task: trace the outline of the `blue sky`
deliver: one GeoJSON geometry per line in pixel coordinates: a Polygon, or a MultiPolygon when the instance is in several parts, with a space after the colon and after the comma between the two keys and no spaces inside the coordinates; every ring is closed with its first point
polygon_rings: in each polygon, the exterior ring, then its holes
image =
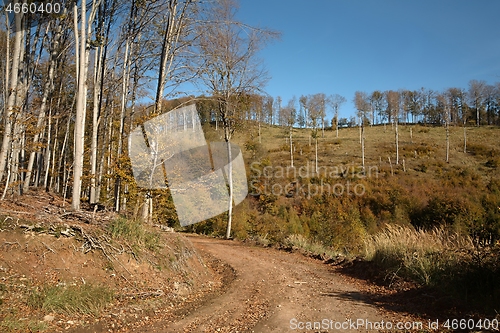
{"type": "Polygon", "coordinates": [[[353,98],[355,90],[370,92],[376,90],[429,88],[436,90],[443,90],[450,87],[466,88],[471,79],[484,80],[490,84],[500,81],[500,1],[494,0],[469,1],[417,0],[408,1],[314,0],[305,1],[291,0],[241,0],[237,17],[242,21],[253,26],[265,27],[282,32],[281,39],[268,46],[260,53],[271,78],[265,90],[273,97],[281,96],[285,105],[291,97],[322,92],[326,94],[338,93],[346,98],[347,102],[340,111],[341,117],[347,117],[354,113],[353,98]]]}

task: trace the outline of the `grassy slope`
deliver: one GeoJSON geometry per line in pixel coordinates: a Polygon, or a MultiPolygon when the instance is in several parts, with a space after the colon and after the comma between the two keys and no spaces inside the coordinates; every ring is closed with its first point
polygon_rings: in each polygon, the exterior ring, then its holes
{"type": "MultiPolygon", "coordinates": [[[[319,241],[328,249],[351,250],[344,243],[356,243],[361,237],[363,245],[355,248],[356,252],[375,262],[389,276],[400,276],[423,285],[437,287],[493,312],[500,296],[498,274],[500,270],[498,259],[500,227],[500,192],[498,188],[500,177],[500,128],[494,127],[467,128],[467,150],[464,154],[464,128],[450,127],[450,161],[446,164],[446,130],[442,127],[411,125],[399,127],[400,165],[395,165],[395,133],[390,125],[365,128],[365,165],[375,171],[367,179],[357,180],[366,186],[367,192],[357,198],[334,197],[329,200],[324,198],[274,198],[270,205],[260,205],[259,198],[255,200],[256,204],[243,207],[239,211],[258,210],[252,217],[266,223],[290,225],[292,219],[298,218],[299,223],[310,226],[292,232],[289,227],[284,233],[282,244],[297,244],[295,233],[305,234],[314,245],[319,241]],[[305,218],[307,214],[316,214],[328,222],[319,223],[319,231],[314,232],[313,218],[305,218]],[[482,247],[477,241],[487,242],[490,236],[495,241],[488,247],[482,247]],[[349,207],[358,207],[359,212],[350,217],[349,207]],[[428,231],[414,231],[413,226],[426,226],[428,231]],[[297,216],[290,214],[279,214],[281,210],[297,211],[297,216]],[[400,227],[385,229],[385,223],[400,225],[400,227]],[[357,228],[352,226],[354,218],[361,221],[357,228]],[[390,157],[395,174],[391,175],[390,157]],[[336,214],[325,214],[332,209],[336,214]]],[[[244,155],[249,166],[253,161],[266,161],[267,165],[287,167],[290,162],[289,148],[287,144],[288,130],[268,125],[262,129],[261,145],[258,141],[257,128],[249,128],[237,134],[234,141],[244,147],[244,155]]],[[[340,129],[338,139],[334,131],[328,130],[319,140],[318,165],[333,170],[348,166],[359,170],[362,162],[358,128],[340,129]]],[[[295,167],[305,166],[308,162],[312,171],[314,163],[314,141],[309,145],[310,129],[294,129],[295,167]]],[[[283,231],[269,227],[260,227],[266,234],[283,231]]],[[[311,243],[303,241],[303,248],[311,248],[311,243]]],[[[271,182],[279,183],[281,179],[271,179],[271,182]]],[[[342,182],[341,178],[333,182],[342,182]]]]}

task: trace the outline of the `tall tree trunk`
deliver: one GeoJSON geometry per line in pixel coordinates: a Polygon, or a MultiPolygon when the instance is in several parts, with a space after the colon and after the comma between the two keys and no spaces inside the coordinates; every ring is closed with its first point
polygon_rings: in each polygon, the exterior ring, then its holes
{"type": "Polygon", "coordinates": [[[291,168],[294,168],[293,150],[292,133],[293,127],[290,127],[289,139],[290,143],[290,154],[291,168]]]}
{"type": "Polygon", "coordinates": [[[91,157],[90,164],[91,168],[90,173],[91,177],[90,181],[90,196],[89,201],[92,205],[97,202],[96,197],[96,182],[97,160],[97,150],[100,116],[100,104],[101,84],[102,77],[101,77],[103,62],[103,57],[104,49],[101,45],[95,52],[95,57],[93,91],[93,102],[92,123],[91,146],[91,157]]]}
{"type": "Polygon", "coordinates": [[[230,136],[226,135],[226,140],[228,155],[228,177],[229,193],[228,216],[228,222],[226,232],[226,239],[230,239],[231,234],[232,222],[233,199],[233,193],[234,189],[233,189],[232,166],[232,155],[230,142],[229,137],[230,136]]]}
{"type": "Polygon", "coordinates": [[[466,125],[466,121],[464,121],[463,126],[464,141],[464,145],[463,152],[466,153],[467,149],[467,136],[466,125]]]}
{"type": "MultiPolygon", "coordinates": [[[[127,97],[129,87],[130,69],[129,71],[130,64],[129,62],[130,36],[127,36],[125,47],[124,62],[123,67],[122,90],[121,101],[120,122],[118,134],[118,141],[117,154],[116,158],[119,166],[122,153],[123,139],[124,125],[127,97]]],[[[117,175],[115,183],[115,211],[120,211],[120,195],[121,179],[117,175]]]]}
{"type": "Polygon", "coordinates": [[[361,132],[361,138],[362,158],[362,167],[363,173],[365,170],[365,142],[364,129],[364,123],[362,123],[361,132]]]}
{"type": "MultiPolygon", "coordinates": [[[[83,172],[84,142],[85,126],[86,100],[86,71],[85,64],[87,39],[86,32],[86,17],[87,13],[86,8],[86,1],[81,1],[81,18],[80,35],[77,29],[75,29],[75,39],[77,46],[79,42],[77,69],[77,88],[76,117],[74,129],[74,155],[73,178],[72,201],[71,209],[75,210],[80,210],[81,180],[83,172]]],[[[75,28],[78,26],[78,13],[77,2],[75,2],[74,9],[75,28]]]]}
{"type": "MultiPolygon", "coordinates": [[[[12,136],[12,117],[15,106],[18,86],[18,77],[20,61],[20,57],[22,52],[22,39],[24,35],[22,27],[22,13],[15,13],[15,25],[16,29],[15,34],[13,54],[10,78],[8,79],[9,87],[7,103],[4,118],[5,124],[1,149],[0,150],[0,181],[2,181],[9,153],[12,136]]],[[[18,1],[14,1],[14,3],[18,3],[18,1]]]]}
{"type": "Polygon", "coordinates": [[[394,121],[395,127],[395,136],[396,154],[396,165],[399,165],[399,136],[398,127],[398,123],[397,118],[395,122],[394,121]]]}
{"type": "Polygon", "coordinates": [[[80,210],[81,180],[83,172],[84,144],[86,104],[87,92],[87,82],[88,63],[89,57],[87,47],[87,39],[91,32],[92,26],[100,0],[93,0],[91,10],[87,25],[87,13],[85,0],[81,2],[81,16],[80,36],[78,36],[78,11],[77,4],[75,1],[74,10],[75,38],[75,44],[77,45],[79,39],[79,54],[77,75],[78,83],[76,114],[74,134],[74,158],[73,177],[72,200],[72,210],[80,210]]]}

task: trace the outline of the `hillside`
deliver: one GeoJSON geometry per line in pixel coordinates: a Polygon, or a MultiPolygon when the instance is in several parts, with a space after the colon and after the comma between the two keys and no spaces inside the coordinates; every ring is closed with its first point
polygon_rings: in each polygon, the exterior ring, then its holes
{"type": "Polygon", "coordinates": [[[103,332],[113,328],[118,331],[131,325],[141,326],[148,324],[149,318],[166,318],[171,317],[205,295],[222,289],[224,275],[220,273],[221,267],[215,258],[201,258],[189,240],[175,233],[127,220],[114,213],[84,211],[75,213],[68,210],[68,203],[57,196],[42,191],[26,193],[22,196],[0,202],[0,318],[0,332],[103,332]]]}
{"type": "MultiPolygon", "coordinates": [[[[254,328],[255,332],[287,331],[292,317],[311,321],[320,311],[332,317],[340,301],[348,319],[364,313],[369,319],[413,322],[452,318],[493,319],[498,312],[499,282],[498,210],[499,206],[497,128],[468,128],[468,149],[464,154],[461,138],[462,128],[451,128],[450,163],[444,163],[445,135],[443,128],[414,126],[400,127],[400,166],[394,163],[394,134],[390,127],[366,128],[365,174],[362,170],[358,129],[341,129],[338,139],[333,131],[325,131],[325,138],[318,138],[318,160],[319,174],[315,174],[315,141],[309,142],[309,129],[293,129],[294,162],[297,173],[284,174],[289,163],[288,130],[277,127],[263,127],[260,143],[256,126],[236,133],[235,142],[243,147],[251,188],[263,192],[253,193],[235,209],[233,236],[249,243],[267,247],[272,246],[292,253],[261,248],[235,241],[220,241],[210,238],[186,237],[166,225],[174,226],[177,231],[194,231],[215,236],[224,235],[226,218],[222,215],[187,228],[181,228],[170,220],[162,220],[162,207],[155,212],[157,224],[150,225],[107,211],[92,211],[89,207],[77,213],[69,211],[69,202],[53,194],[40,191],[10,196],[0,202],[1,224],[0,230],[1,330],[7,332],[43,331],[102,332],[106,331],[177,332],[181,327],[192,327],[187,331],[212,330],[228,331],[254,328]],[[326,192],[300,192],[300,188],[312,188],[322,185],[326,192]],[[335,193],[331,189],[347,188],[348,182],[353,193],[335,193]]],[[[218,141],[221,137],[211,128],[205,133],[208,141],[218,141]]]]}
{"type": "MultiPolygon", "coordinates": [[[[390,126],[365,127],[365,169],[362,168],[362,155],[358,128],[342,128],[337,139],[335,131],[318,132],[317,158],[318,172],[316,172],[316,145],[309,129],[294,129],[292,133],[294,168],[290,168],[289,129],[274,126],[262,127],[260,141],[257,126],[248,126],[235,135],[234,141],[244,148],[251,196],[235,209],[234,235],[238,238],[251,239],[263,244],[294,245],[316,255],[360,257],[373,261],[379,269],[380,274],[402,278],[419,284],[443,289],[458,299],[465,298],[478,307],[485,307],[494,312],[500,303],[498,252],[500,248],[500,151],[498,144],[500,129],[496,127],[467,127],[467,147],[464,153],[464,128],[451,126],[449,133],[449,159],[446,163],[446,129],[440,126],[399,125],[399,164],[396,164],[395,130],[390,126]]],[[[218,235],[224,235],[225,217],[218,217],[194,226],[188,230],[218,235]]],[[[218,140],[216,133],[207,134],[209,140],[218,140]]]]}

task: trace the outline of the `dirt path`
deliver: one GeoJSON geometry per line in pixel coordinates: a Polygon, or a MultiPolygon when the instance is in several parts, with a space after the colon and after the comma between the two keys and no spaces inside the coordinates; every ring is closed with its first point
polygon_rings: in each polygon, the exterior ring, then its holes
{"type": "Polygon", "coordinates": [[[350,323],[359,320],[373,322],[390,321],[397,323],[394,314],[382,313],[375,306],[371,305],[353,284],[324,264],[296,253],[288,253],[271,249],[248,246],[238,242],[190,236],[190,240],[196,249],[205,256],[218,258],[234,270],[235,277],[224,293],[211,297],[200,307],[191,311],[187,310],[182,317],[168,322],[159,322],[140,331],[143,332],[301,332],[368,331],[363,325],[353,326],[350,323]],[[308,322],[322,322],[322,327],[307,327],[308,322]]]}

